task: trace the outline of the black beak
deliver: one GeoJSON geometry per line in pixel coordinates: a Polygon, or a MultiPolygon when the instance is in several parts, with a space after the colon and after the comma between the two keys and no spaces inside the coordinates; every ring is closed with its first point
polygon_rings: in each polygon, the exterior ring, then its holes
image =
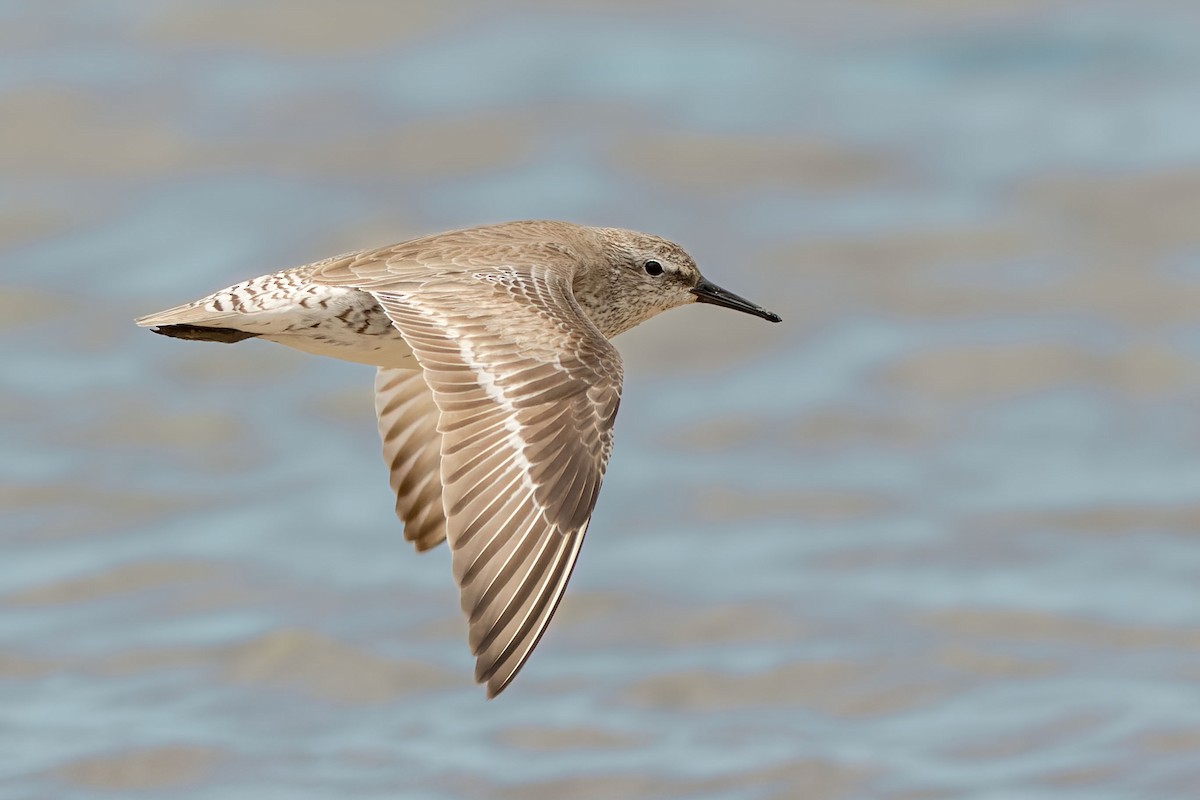
{"type": "Polygon", "coordinates": [[[775,323],[781,322],[781,317],[747,300],[720,287],[701,277],[695,287],[690,290],[697,298],[696,302],[712,304],[733,309],[757,316],[775,323]]]}

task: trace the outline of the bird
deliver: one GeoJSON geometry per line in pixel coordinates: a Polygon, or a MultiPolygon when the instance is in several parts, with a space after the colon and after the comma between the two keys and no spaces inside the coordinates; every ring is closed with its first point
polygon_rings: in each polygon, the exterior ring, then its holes
{"type": "Polygon", "coordinates": [[[563,595],[591,518],[611,450],[623,379],[622,360],[609,340],[667,309],[694,303],[712,304],[780,323],[781,317],[707,280],[681,246],[657,236],[619,228],[591,227],[549,220],[525,220],[448,231],[378,248],[361,250],[247,280],[197,300],[139,318],[135,323],[170,338],[229,343],[255,338],[375,367],[375,411],[398,516],[406,539],[423,552],[447,540],[475,664],[475,679],[492,699],[511,683],[541,638],[563,595]]]}

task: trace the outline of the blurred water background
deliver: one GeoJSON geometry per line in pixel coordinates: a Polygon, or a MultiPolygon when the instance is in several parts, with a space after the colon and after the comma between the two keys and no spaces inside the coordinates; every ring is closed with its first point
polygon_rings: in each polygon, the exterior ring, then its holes
{"type": "Polygon", "coordinates": [[[1200,47],[1200,5],[1186,2],[511,2],[0,2],[0,797],[343,798],[1157,798],[1200,798],[1200,47]],[[395,521],[372,419],[372,371],[253,341],[230,347],[166,340],[134,327],[131,319],[263,272],[437,230],[531,216],[644,229],[683,242],[712,279],[783,314],[781,326],[703,306],[672,312],[620,338],[628,375],[613,462],[571,589],[540,648],[509,692],[489,704],[475,685],[445,550],[417,557],[395,521]]]}

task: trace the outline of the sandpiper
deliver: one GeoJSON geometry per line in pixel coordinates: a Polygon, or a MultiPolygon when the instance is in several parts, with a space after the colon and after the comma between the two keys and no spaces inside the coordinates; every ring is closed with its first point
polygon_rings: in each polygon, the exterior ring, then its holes
{"type": "Polygon", "coordinates": [[[520,221],[448,232],[340,256],[248,280],[189,303],[138,319],[137,324],[176,338],[232,343],[256,336],[305,351],[376,366],[376,409],[384,455],[406,537],[422,552],[448,539],[476,665],[475,677],[493,698],[513,680],[544,632],[565,589],[595,505],[611,447],[622,382],[622,360],[608,340],[665,310],[695,302],[715,304],[779,322],[780,317],[706,280],[683,248],[659,237],[623,229],[587,227],[556,221],[520,221]]]}

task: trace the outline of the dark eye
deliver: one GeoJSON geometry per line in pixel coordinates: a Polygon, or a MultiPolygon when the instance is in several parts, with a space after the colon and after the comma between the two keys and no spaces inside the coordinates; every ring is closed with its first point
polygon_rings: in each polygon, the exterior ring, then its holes
{"type": "Polygon", "coordinates": [[[652,276],[657,276],[662,274],[664,270],[660,262],[653,260],[649,260],[645,262],[644,267],[646,273],[652,276]]]}

